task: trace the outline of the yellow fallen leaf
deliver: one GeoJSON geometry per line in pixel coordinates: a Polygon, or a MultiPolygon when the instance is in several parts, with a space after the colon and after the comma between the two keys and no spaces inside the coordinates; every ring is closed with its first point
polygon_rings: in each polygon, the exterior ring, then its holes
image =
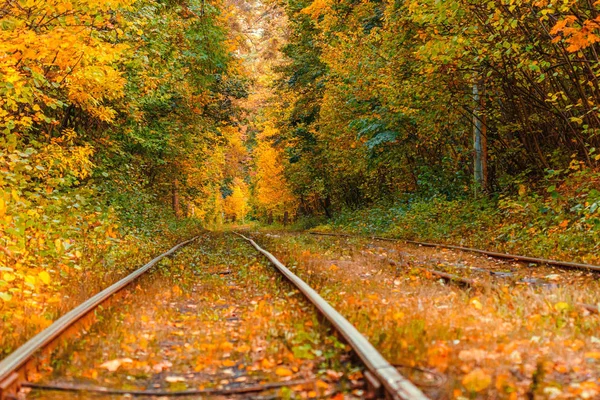
{"type": "Polygon", "coordinates": [[[47,271],[43,271],[38,274],[38,278],[46,285],[50,283],[50,276],[47,271]]]}
{"type": "Polygon", "coordinates": [[[233,349],[234,347],[234,346],[231,342],[225,341],[221,343],[219,347],[223,350],[228,351],[233,349]]]}
{"type": "Polygon", "coordinates": [[[555,304],[554,307],[555,310],[560,312],[561,311],[570,309],[569,308],[569,304],[565,302],[559,302],[555,304]]]}
{"type": "Polygon", "coordinates": [[[16,279],[15,275],[11,274],[12,273],[4,272],[2,276],[3,280],[7,282],[11,282],[15,280],[16,279]]]}
{"type": "Polygon", "coordinates": [[[404,318],[405,314],[402,312],[397,312],[393,314],[393,319],[395,320],[399,320],[403,318],[404,318]]]}
{"type": "Polygon", "coordinates": [[[465,388],[471,392],[479,392],[484,390],[490,386],[492,380],[490,375],[484,372],[481,368],[477,368],[469,373],[463,378],[462,383],[465,387],[465,388]]]}
{"type": "Polygon", "coordinates": [[[265,358],[261,362],[261,367],[265,369],[269,369],[276,365],[269,360],[265,358]]]}
{"type": "Polygon", "coordinates": [[[251,347],[245,344],[242,344],[236,348],[236,351],[242,353],[247,353],[251,351],[252,350],[251,347]]]}
{"type": "Polygon", "coordinates": [[[235,365],[236,363],[233,361],[229,359],[227,359],[222,362],[223,367],[224,366],[227,367],[231,367],[235,365]]]}
{"type": "Polygon", "coordinates": [[[588,359],[600,359],[600,351],[592,351],[590,352],[586,352],[584,355],[585,358],[588,359]]]}
{"type": "Polygon", "coordinates": [[[292,376],[293,374],[293,373],[290,369],[283,367],[279,367],[275,370],[275,374],[279,376],[284,377],[292,376]]]}
{"type": "Polygon", "coordinates": [[[473,298],[470,302],[477,310],[482,310],[483,307],[481,303],[477,298],[473,298]]]}

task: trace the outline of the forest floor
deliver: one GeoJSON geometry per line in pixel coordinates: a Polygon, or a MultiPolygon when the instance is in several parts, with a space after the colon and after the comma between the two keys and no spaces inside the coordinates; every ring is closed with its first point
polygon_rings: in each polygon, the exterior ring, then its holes
{"type": "Polygon", "coordinates": [[[356,238],[327,237],[285,232],[252,232],[255,238],[311,285],[365,335],[391,363],[400,365],[401,372],[423,388],[434,398],[544,398],[552,399],[575,398],[598,398],[600,394],[600,317],[577,306],[578,302],[596,304],[600,284],[596,275],[581,271],[567,271],[549,267],[494,260],[484,256],[462,252],[356,238]],[[426,270],[432,269],[470,278],[477,284],[473,289],[445,282],[426,270]]]}
{"type": "MultiPolygon", "coordinates": [[[[345,317],[393,364],[432,399],[547,399],[598,398],[600,394],[600,317],[580,307],[579,303],[596,304],[600,281],[588,272],[496,260],[470,253],[354,237],[317,236],[306,233],[261,230],[246,232],[316,290],[345,317]],[[457,275],[472,280],[471,288],[440,280],[431,270],[457,275]]],[[[235,390],[275,383],[256,398],[363,398],[361,366],[352,361],[349,348],[338,340],[296,289],[284,281],[261,255],[241,239],[227,232],[203,233],[199,240],[164,260],[117,301],[97,312],[94,324],[64,340],[34,378],[37,384],[75,388],[106,388],[110,390],[199,391],[207,395],[219,391],[213,398],[233,398],[235,390]]],[[[30,398],[87,398],[88,394],[32,390],[30,398]]],[[[249,393],[237,395],[248,399],[249,393]]]]}

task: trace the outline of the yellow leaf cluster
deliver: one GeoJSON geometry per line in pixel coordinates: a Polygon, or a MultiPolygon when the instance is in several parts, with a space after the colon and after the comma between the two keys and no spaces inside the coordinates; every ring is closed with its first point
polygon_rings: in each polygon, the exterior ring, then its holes
{"type": "Polygon", "coordinates": [[[129,47],[117,41],[120,12],[132,5],[130,0],[116,0],[99,2],[82,0],[63,1],[59,0],[33,1],[7,2],[0,17],[0,71],[0,131],[21,133],[27,131],[35,124],[46,123],[49,131],[58,123],[56,110],[69,103],[80,108],[101,121],[108,122],[114,120],[115,112],[106,102],[122,97],[125,82],[117,65],[129,47]]]}

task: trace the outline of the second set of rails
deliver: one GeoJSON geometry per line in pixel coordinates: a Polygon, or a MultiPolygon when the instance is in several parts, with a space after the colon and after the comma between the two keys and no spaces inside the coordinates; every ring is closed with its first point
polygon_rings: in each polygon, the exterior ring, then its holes
{"type": "MultiPolygon", "coordinates": [[[[336,233],[311,231],[310,234],[316,236],[321,236],[362,239],[395,243],[404,243],[412,245],[434,248],[439,248],[453,250],[466,253],[472,253],[481,255],[506,262],[511,262],[528,263],[538,265],[545,265],[567,271],[579,270],[588,272],[595,277],[600,277],[600,266],[589,264],[548,259],[489,251],[480,249],[440,243],[423,242],[419,241],[375,236],[365,236],[342,233],[336,233]]],[[[497,288],[497,285],[491,283],[485,284],[470,278],[430,268],[423,267],[419,269],[445,281],[469,288],[497,288]]],[[[594,304],[580,303],[575,303],[576,306],[592,314],[600,314],[600,307],[594,304]]],[[[383,260],[391,265],[402,267],[402,263],[389,257],[383,257],[383,260]]],[[[485,270],[494,278],[494,271],[490,270],[485,270]]]]}

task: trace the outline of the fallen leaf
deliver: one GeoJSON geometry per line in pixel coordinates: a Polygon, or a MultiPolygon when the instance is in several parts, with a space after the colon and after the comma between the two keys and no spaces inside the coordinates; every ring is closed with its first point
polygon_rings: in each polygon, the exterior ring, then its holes
{"type": "Polygon", "coordinates": [[[519,351],[515,350],[510,354],[509,358],[512,362],[516,364],[520,364],[522,363],[522,359],[521,354],[519,351]]]}
{"type": "Polygon", "coordinates": [[[343,376],[343,373],[336,371],[332,370],[328,370],[327,369],[326,374],[330,380],[337,381],[343,376]]]}
{"type": "Polygon", "coordinates": [[[159,373],[171,367],[172,367],[172,363],[167,361],[163,361],[156,364],[152,367],[152,369],[155,373],[159,373]]]}
{"type": "Polygon", "coordinates": [[[320,389],[328,389],[329,387],[329,385],[325,382],[319,379],[319,380],[316,381],[316,387],[320,389]]]}
{"type": "Polygon", "coordinates": [[[481,303],[477,298],[473,298],[470,302],[477,310],[482,310],[483,307],[481,303]]]}
{"type": "Polygon", "coordinates": [[[184,382],[187,380],[183,377],[179,376],[169,376],[165,378],[165,381],[171,383],[184,382]]]}
{"type": "Polygon", "coordinates": [[[565,302],[559,302],[555,304],[554,307],[555,310],[560,312],[561,311],[568,310],[569,308],[569,304],[565,302]]]}
{"type": "Polygon", "coordinates": [[[543,393],[549,397],[551,399],[555,398],[562,395],[563,393],[559,388],[555,387],[545,387],[543,391],[543,393]]]}
{"type": "Polygon", "coordinates": [[[490,386],[492,380],[491,377],[480,368],[477,368],[469,373],[463,378],[462,383],[465,387],[465,388],[471,392],[479,392],[485,389],[490,386]]]}
{"type": "Polygon", "coordinates": [[[585,358],[588,359],[600,359],[600,351],[592,351],[590,352],[586,352],[584,355],[585,358]]]}
{"type": "Polygon", "coordinates": [[[100,365],[100,368],[103,368],[111,372],[114,372],[119,369],[119,367],[123,364],[128,363],[132,363],[133,361],[132,359],[128,358],[119,358],[121,359],[116,359],[108,361],[100,365]]]}
{"type": "Polygon", "coordinates": [[[279,367],[275,370],[275,374],[279,376],[285,377],[292,376],[293,374],[293,373],[290,369],[283,367],[279,367]]]}
{"type": "Polygon", "coordinates": [[[395,320],[399,320],[403,318],[404,318],[405,314],[402,312],[397,312],[393,314],[393,319],[395,320]]]}

